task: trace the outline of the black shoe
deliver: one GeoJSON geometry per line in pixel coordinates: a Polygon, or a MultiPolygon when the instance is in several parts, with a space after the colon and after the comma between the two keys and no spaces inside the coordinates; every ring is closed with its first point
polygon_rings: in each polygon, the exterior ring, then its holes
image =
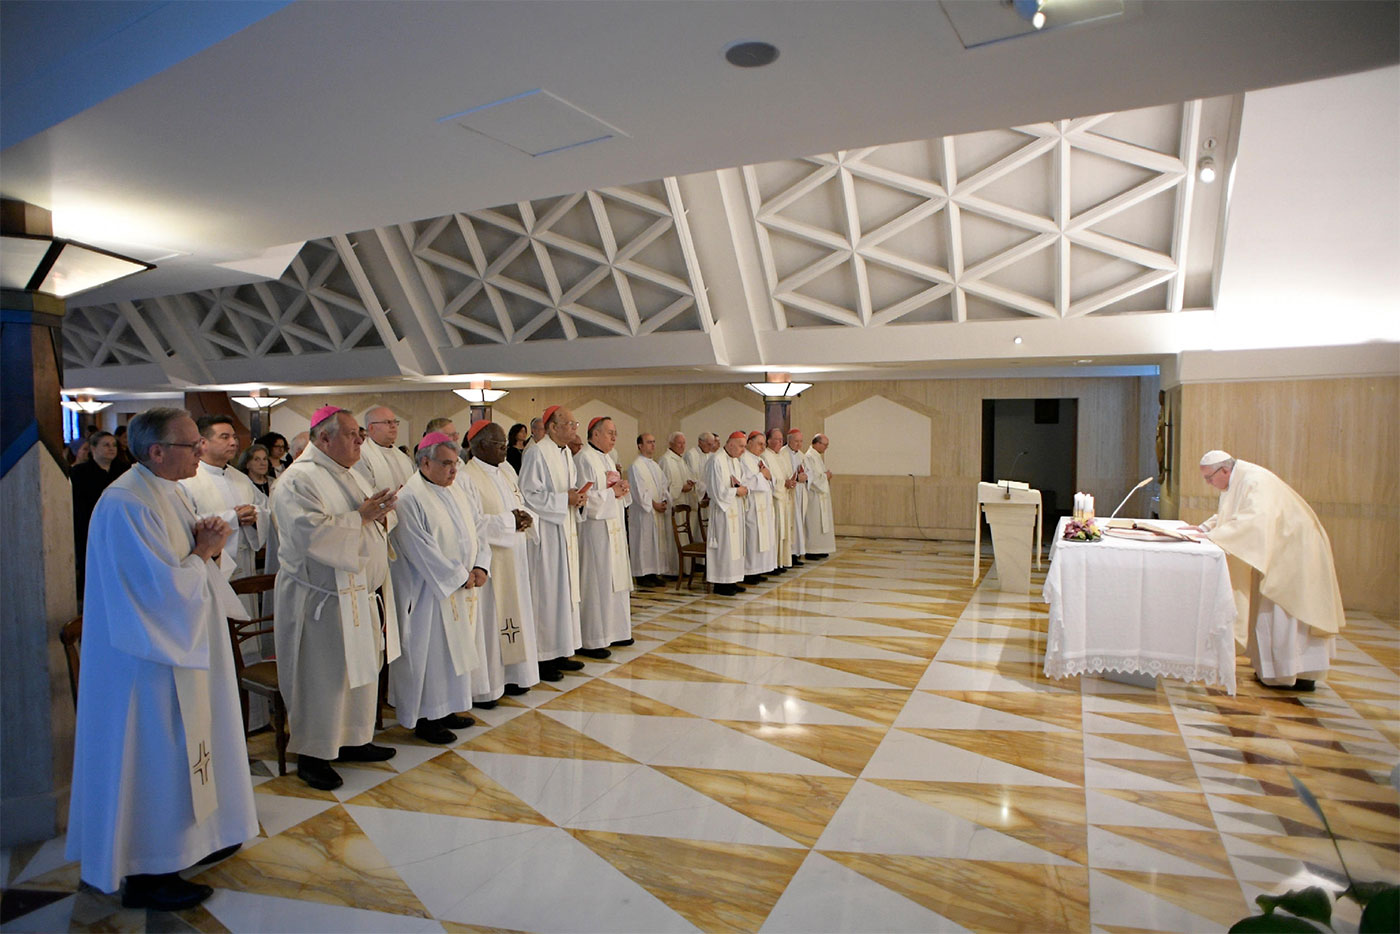
{"type": "Polygon", "coordinates": [[[397,750],[391,747],[379,746],[372,743],[367,743],[357,746],[341,746],[336,762],[377,762],[389,760],[396,755],[397,750]]]}
{"type": "Polygon", "coordinates": [[[343,779],[331,766],[325,759],[304,755],[298,755],[296,775],[311,787],[320,790],[332,790],[339,787],[343,784],[343,779]]]}
{"type": "Polygon", "coordinates": [[[198,861],[197,865],[211,865],[221,861],[231,856],[241,848],[242,843],[236,843],[228,847],[223,848],[212,853],[198,861]]]}
{"type": "Polygon", "coordinates": [[[1288,691],[1293,691],[1302,693],[1313,692],[1317,689],[1315,680],[1298,678],[1293,685],[1275,685],[1264,683],[1257,673],[1255,675],[1255,681],[1263,687],[1273,690],[1288,691]]]}
{"type": "Polygon", "coordinates": [[[771,575],[780,575],[786,572],[789,569],[786,567],[778,567],[768,572],[771,575]]]}
{"type": "Polygon", "coordinates": [[[610,650],[606,648],[580,648],[575,654],[584,656],[593,659],[607,659],[611,654],[610,650]]]}
{"type": "Polygon", "coordinates": [[[660,579],[663,581],[663,586],[665,582],[673,582],[679,579],[676,575],[660,575],[660,579]]]}
{"type": "Polygon", "coordinates": [[[797,567],[804,566],[804,561],[800,558],[794,557],[792,560],[792,566],[797,567]]]}
{"type": "Polygon", "coordinates": [[[473,700],[473,707],[476,708],[488,710],[493,709],[497,706],[498,699],[491,699],[493,700],[480,701],[473,700]]]}
{"type": "MultiPolygon", "coordinates": [[[[461,716],[454,713],[438,719],[435,723],[440,726],[446,729],[465,729],[476,725],[476,720],[470,716],[461,716]]],[[[473,706],[485,706],[480,704],[476,704],[473,706]]],[[[490,706],[495,706],[493,701],[490,706]]]]}
{"type": "Polygon", "coordinates": [[[761,576],[752,574],[746,574],[743,579],[744,584],[751,585],[755,585],[761,582],[762,580],[761,576]]]}
{"type": "Polygon", "coordinates": [[[186,881],[175,872],[155,875],[133,875],[126,877],[126,885],[122,894],[122,906],[126,908],[141,908],[171,912],[186,910],[200,904],[214,892],[211,886],[186,881]]]}
{"type": "Polygon", "coordinates": [[[542,681],[555,682],[562,680],[563,676],[562,672],[556,665],[545,663],[540,663],[539,668],[539,675],[542,681]]]}
{"type": "Polygon", "coordinates": [[[731,583],[729,584],[714,584],[714,594],[723,596],[735,596],[740,592],[740,588],[736,585],[731,583]]]}
{"type": "Polygon", "coordinates": [[[561,671],[576,671],[580,670],[584,667],[583,663],[571,658],[560,658],[553,661],[554,666],[561,671]]]}
{"type": "Polygon", "coordinates": [[[807,553],[804,557],[808,560],[820,560],[828,557],[828,553],[807,553]]]}
{"type": "Polygon", "coordinates": [[[530,689],[527,687],[522,687],[517,684],[509,683],[505,685],[504,692],[506,696],[519,696],[528,693],[530,689]]]}
{"type": "Polygon", "coordinates": [[[619,647],[632,646],[636,641],[632,638],[625,639],[612,642],[610,646],[619,647]]]}
{"type": "Polygon", "coordinates": [[[456,741],[456,734],[445,728],[438,725],[438,721],[420,719],[413,730],[415,736],[429,743],[446,745],[456,741]]]}

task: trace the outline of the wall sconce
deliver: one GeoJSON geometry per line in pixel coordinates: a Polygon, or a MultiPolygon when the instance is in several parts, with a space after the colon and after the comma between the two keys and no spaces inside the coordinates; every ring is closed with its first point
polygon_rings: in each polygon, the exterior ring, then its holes
{"type": "Polygon", "coordinates": [[[61,400],[61,405],[69,410],[85,414],[94,414],[109,407],[114,403],[97,400],[89,395],[81,395],[71,399],[64,396],[61,400]]]}

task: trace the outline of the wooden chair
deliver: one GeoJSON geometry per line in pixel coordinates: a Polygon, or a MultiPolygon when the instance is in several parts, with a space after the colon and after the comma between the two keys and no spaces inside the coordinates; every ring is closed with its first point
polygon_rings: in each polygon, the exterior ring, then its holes
{"type": "MultiPolygon", "coordinates": [[[[268,660],[246,665],[243,659],[242,644],[247,641],[273,632],[273,613],[269,611],[248,620],[228,619],[228,623],[245,729],[249,726],[249,693],[269,698],[272,708],[272,722],[277,753],[279,776],[286,774],[286,751],[288,743],[287,712],[279,687],[276,660],[268,660]]],[[[235,593],[241,595],[262,595],[265,603],[275,587],[276,574],[262,574],[235,579],[230,582],[235,593]]]]}
{"type": "Polygon", "coordinates": [[[79,680],[80,650],[82,634],[82,616],[80,615],[66,623],[61,629],[60,638],[66,657],[73,701],[76,709],[79,680]]]}
{"type": "Polygon", "coordinates": [[[687,589],[692,589],[694,576],[698,567],[703,568],[706,554],[706,546],[704,541],[696,541],[692,532],[690,519],[691,507],[685,504],[675,506],[671,514],[671,526],[678,559],[676,589],[679,590],[681,578],[685,576],[687,589]]]}
{"type": "Polygon", "coordinates": [[[708,542],[709,508],[709,504],[703,503],[697,507],[697,512],[699,531],[699,536],[698,541],[703,544],[708,542]]]}

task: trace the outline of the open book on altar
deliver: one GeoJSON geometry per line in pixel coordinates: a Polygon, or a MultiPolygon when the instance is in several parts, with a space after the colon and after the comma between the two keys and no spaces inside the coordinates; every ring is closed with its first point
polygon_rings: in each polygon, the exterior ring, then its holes
{"type": "MultiPolygon", "coordinates": [[[[1191,526],[1174,527],[1159,522],[1137,519],[1118,519],[1111,519],[1106,522],[1107,533],[1122,532],[1145,533],[1150,536],[1188,542],[1197,542],[1203,540],[1203,534],[1195,531],[1191,526]]],[[[1142,538],[1142,534],[1130,535],[1124,537],[1142,538]]]]}

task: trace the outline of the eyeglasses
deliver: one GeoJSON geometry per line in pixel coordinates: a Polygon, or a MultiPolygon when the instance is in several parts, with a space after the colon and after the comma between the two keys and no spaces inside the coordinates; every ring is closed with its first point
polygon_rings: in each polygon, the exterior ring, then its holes
{"type": "Polygon", "coordinates": [[[580,426],[580,422],[576,421],[571,421],[563,423],[563,427],[570,428],[576,428],[580,426]]]}
{"type": "Polygon", "coordinates": [[[1225,469],[1226,465],[1222,465],[1218,467],[1203,478],[1208,481],[1221,471],[1225,469]]]}
{"type": "Polygon", "coordinates": [[[394,426],[399,426],[402,422],[397,419],[393,419],[389,420],[379,420],[368,423],[372,425],[382,424],[394,426]]]}
{"type": "Polygon", "coordinates": [[[166,447],[181,447],[193,449],[201,447],[204,443],[204,438],[194,442],[157,442],[166,447]]]}
{"type": "Polygon", "coordinates": [[[487,441],[480,442],[481,446],[486,447],[498,447],[505,448],[509,447],[509,443],[501,440],[489,440],[487,441]]]}

